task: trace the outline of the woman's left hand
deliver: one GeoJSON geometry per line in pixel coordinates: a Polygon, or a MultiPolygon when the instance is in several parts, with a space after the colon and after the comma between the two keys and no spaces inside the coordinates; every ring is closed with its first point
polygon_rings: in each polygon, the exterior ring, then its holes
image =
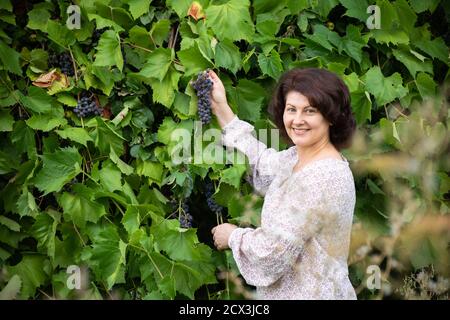
{"type": "Polygon", "coordinates": [[[233,230],[237,228],[237,226],[229,223],[226,223],[215,226],[211,231],[213,235],[214,244],[218,250],[224,250],[228,248],[228,240],[233,230]]]}

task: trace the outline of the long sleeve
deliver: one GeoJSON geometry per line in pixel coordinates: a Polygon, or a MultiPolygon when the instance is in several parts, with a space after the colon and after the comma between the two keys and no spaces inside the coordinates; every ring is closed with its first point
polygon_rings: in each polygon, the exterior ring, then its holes
{"type": "Polygon", "coordinates": [[[271,204],[271,206],[279,208],[279,212],[267,218],[265,225],[255,229],[247,228],[236,228],[230,236],[228,243],[240,271],[247,283],[256,286],[269,286],[295,267],[301,256],[306,243],[313,237],[318,237],[322,230],[335,225],[338,214],[338,210],[333,200],[336,195],[339,199],[342,188],[341,180],[336,178],[335,172],[324,167],[319,167],[315,170],[311,169],[301,175],[296,175],[286,183],[283,197],[280,203],[271,204]]]}
{"type": "Polygon", "coordinates": [[[265,144],[260,141],[253,135],[254,127],[247,122],[240,120],[236,115],[222,130],[222,134],[221,141],[224,146],[231,148],[235,148],[247,156],[250,166],[252,172],[249,181],[257,192],[264,196],[270,184],[273,180],[277,173],[283,165],[282,159],[287,158],[288,154],[291,150],[278,151],[272,148],[268,148],[265,144]]]}

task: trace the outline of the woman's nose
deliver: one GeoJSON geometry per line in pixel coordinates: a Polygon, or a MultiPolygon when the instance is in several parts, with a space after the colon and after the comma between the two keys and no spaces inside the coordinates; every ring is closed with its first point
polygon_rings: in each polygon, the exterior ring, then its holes
{"type": "Polygon", "coordinates": [[[293,124],[298,125],[300,125],[305,123],[304,117],[301,112],[297,112],[293,120],[293,124]]]}

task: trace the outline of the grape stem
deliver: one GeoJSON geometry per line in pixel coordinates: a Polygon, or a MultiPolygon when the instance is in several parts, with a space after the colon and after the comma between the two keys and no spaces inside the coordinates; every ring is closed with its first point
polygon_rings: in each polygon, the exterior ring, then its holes
{"type": "Polygon", "coordinates": [[[71,57],[72,63],[74,69],[74,73],[76,82],[77,85],[78,83],[78,79],[77,72],[78,72],[73,54],[70,46],[68,46],[69,52],[71,57]]]}

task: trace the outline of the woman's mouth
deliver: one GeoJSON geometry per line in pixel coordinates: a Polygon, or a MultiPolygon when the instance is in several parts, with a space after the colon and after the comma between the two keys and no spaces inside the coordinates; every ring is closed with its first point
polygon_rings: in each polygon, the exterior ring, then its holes
{"type": "Polygon", "coordinates": [[[292,128],[293,132],[297,135],[303,135],[308,131],[311,129],[300,129],[292,128]]]}

